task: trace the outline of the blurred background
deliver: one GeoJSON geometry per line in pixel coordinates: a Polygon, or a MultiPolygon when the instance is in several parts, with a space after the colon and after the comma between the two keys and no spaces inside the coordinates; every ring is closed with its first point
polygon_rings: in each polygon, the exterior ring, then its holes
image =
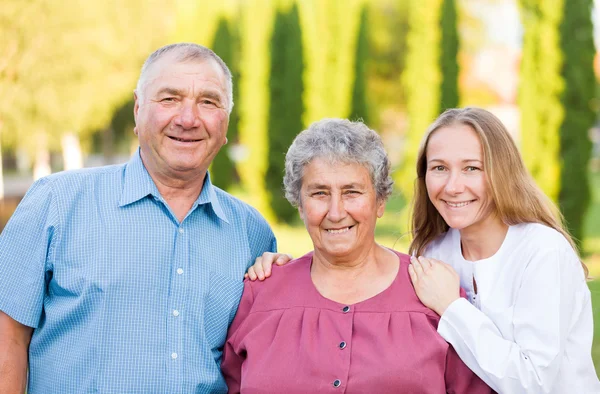
{"type": "Polygon", "coordinates": [[[541,187],[558,204],[591,272],[596,326],[594,357],[600,372],[600,99],[599,88],[600,0],[209,0],[102,0],[2,0],[0,8],[0,230],[34,180],[56,171],[126,162],[138,146],[133,131],[133,91],[143,61],[155,48],[172,42],[191,41],[213,48],[230,67],[234,76],[234,107],[228,132],[229,143],[219,154],[210,171],[214,183],[257,207],[273,225],[281,250],[299,256],[313,248],[296,212],[282,196],[283,156],[295,135],[312,122],[327,116],[361,119],[381,134],[394,165],[395,191],[376,230],[379,243],[405,251],[409,241],[407,201],[411,200],[415,158],[420,140],[429,123],[445,108],[473,105],[484,107],[499,116],[517,140],[527,165],[541,187]]]}

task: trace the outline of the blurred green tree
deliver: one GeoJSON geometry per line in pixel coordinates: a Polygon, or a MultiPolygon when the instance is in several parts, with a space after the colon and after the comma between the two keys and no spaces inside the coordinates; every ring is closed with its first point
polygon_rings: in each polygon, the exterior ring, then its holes
{"type": "MultiPolygon", "coordinates": [[[[441,0],[410,0],[409,7],[409,31],[407,37],[407,50],[405,68],[401,77],[405,93],[407,114],[409,123],[404,140],[403,154],[401,166],[395,173],[395,181],[405,200],[410,202],[414,193],[415,168],[416,158],[420,141],[427,128],[439,113],[440,98],[442,75],[440,67],[441,41],[440,20],[441,0]]],[[[403,229],[408,228],[408,209],[405,209],[399,226],[403,229]]]]}
{"type": "Polygon", "coordinates": [[[303,125],[302,120],[304,109],[302,98],[304,87],[302,74],[304,65],[303,57],[302,36],[297,5],[294,3],[289,11],[278,10],[276,14],[271,42],[271,70],[269,82],[270,99],[268,127],[268,144],[269,148],[266,184],[271,206],[278,220],[290,223],[297,218],[297,210],[289,204],[282,191],[282,181],[285,170],[285,154],[298,132],[302,130],[303,125]]]}
{"type": "Polygon", "coordinates": [[[239,76],[237,56],[239,55],[239,43],[235,29],[231,28],[227,18],[221,17],[219,21],[213,42],[212,48],[228,66],[232,74],[233,84],[233,100],[235,104],[229,118],[229,125],[227,134],[228,144],[223,146],[213,161],[210,171],[213,184],[225,190],[229,190],[231,186],[239,182],[239,177],[237,173],[235,164],[231,157],[231,153],[230,148],[238,143],[239,113],[238,109],[239,105],[239,76]]]}
{"type": "Polygon", "coordinates": [[[368,10],[368,5],[364,4],[361,11],[358,32],[356,42],[356,46],[354,62],[354,81],[351,99],[351,109],[349,119],[353,120],[357,120],[361,119],[365,124],[369,124],[370,117],[367,101],[367,67],[369,56],[368,10]]]}
{"type": "Polygon", "coordinates": [[[591,143],[588,132],[593,125],[596,115],[592,105],[595,97],[596,80],[593,67],[595,52],[592,17],[593,0],[570,0],[564,2],[563,13],[563,20],[560,26],[560,43],[564,58],[562,69],[565,87],[560,98],[564,111],[564,119],[560,127],[560,154],[561,160],[559,204],[569,229],[580,249],[583,236],[583,223],[585,214],[590,202],[590,185],[588,168],[591,152],[591,143]]]}
{"type": "Polygon", "coordinates": [[[556,201],[561,187],[560,170],[560,144],[559,131],[565,114],[560,99],[564,84],[561,75],[563,56],[561,51],[559,31],[566,1],[562,0],[549,1],[545,0],[519,0],[522,22],[524,27],[523,50],[518,98],[521,116],[521,147],[525,163],[538,184],[549,197],[556,201]]]}
{"type": "Polygon", "coordinates": [[[459,89],[458,85],[459,71],[458,59],[459,45],[459,39],[457,25],[457,17],[456,0],[442,0],[441,16],[441,20],[440,24],[441,28],[441,55],[440,59],[442,79],[441,86],[440,111],[441,112],[449,108],[454,108],[459,106],[459,89]]]}

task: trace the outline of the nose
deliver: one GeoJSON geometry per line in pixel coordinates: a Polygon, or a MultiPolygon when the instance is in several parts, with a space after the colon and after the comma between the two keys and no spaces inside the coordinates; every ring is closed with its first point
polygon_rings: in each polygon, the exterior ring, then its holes
{"type": "Polygon", "coordinates": [[[464,181],[460,172],[452,172],[448,178],[445,185],[445,189],[446,193],[451,194],[461,194],[464,190],[464,181]]]}
{"type": "Polygon", "coordinates": [[[329,208],[327,216],[331,222],[338,222],[345,218],[346,214],[344,203],[341,194],[332,194],[330,201],[329,208]]]}
{"type": "Polygon", "coordinates": [[[198,127],[200,120],[199,114],[199,109],[195,102],[191,100],[184,100],[181,104],[180,110],[178,115],[175,119],[175,124],[185,129],[189,129],[193,128],[198,127]]]}

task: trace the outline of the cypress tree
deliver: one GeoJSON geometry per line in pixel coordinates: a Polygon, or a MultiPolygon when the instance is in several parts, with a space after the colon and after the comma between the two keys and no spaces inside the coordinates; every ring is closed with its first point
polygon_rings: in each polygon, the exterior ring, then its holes
{"type": "Polygon", "coordinates": [[[459,96],[458,83],[459,71],[458,60],[459,40],[457,28],[457,13],[455,0],[443,0],[441,8],[441,50],[440,65],[442,76],[440,106],[440,112],[446,109],[458,107],[459,103],[459,96]]]}
{"type": "Polygon", "coordinates": [[[292,222],[297,216],[296,209],[291,206],[282,193],[282,181],[285,170],[284,164],[285,154],[295,137],[303,128],[302,118],[303,112],[303,81],[302,77],[303,67],[303,54],[300,23],[297,5],[295,3],[288,12],[277,10],[271,42],[271,71],[269,83],[270,101],[268,127],[268,144],[269,148],[266,178],[267,191],[271,206],[279,221],[292,222]]]}
{"type": "Polygon", "coordinates": [[[562,70],[565,86],[561,99],[564,110],[564,119],[560,128],[560,155],[562,162],[560,177],[559,205],[564,215],[567,226],[580,248],[583,235],[583,224],[584,216],[590,202],[590,186],[588,176],[588,165],[591,153],[591,142],[588,137],[588,130],[592,127],[595,117],[591,104],[595,96],[596,83],[593,66],[595,52],[591,14],[593,0],[570,0],[564,2],[563,19],[560,30],[561,36],[561,48],[564,55],[562,70]]]}
{"type": "Polygon", "coordinates": [[[356,43],[356,51],[354,65],[355,76],[354,77],[354,84],[352,94],[351,110],[349,118],[352,120],[362,119],[365,124],[369,124],[368,108],[366,90],[366,84],[367,64],[369,57],[368,17],[368,10],[366,4],[362,7],[356,43]]]}
{"type": "MultiPolygon", "coordinates": [[[[441,79],[440,60],[440,16],[441,0],[410,0],[408,7],[409,30],[407,35],[405,67],[401,77],[406,99],[406,107],[409,124],[406,133],[402,161],[399,170],[395,172],[395,182],[406,201],[411,201],[414,191],[415,169],[416,157],[421,139],[427,128],[439,113],[441,79]]],[[[403,211],[402,228],[406,228],[408,224],[408,207],[403,211]]]]}
{"type": "Polygon", "coordinates": [[[230,147],[238,143],[238,132],[239,114],[237,109],[239,106],[239,84],[239,73],[237,64],[238,42],[235,33],[233,33],[226,18],[222,17],[219,21],[212,46],[213,51],[228,65],[232,74],[233,84],[233,98],[235,104],[229,118],[229,125],[227,134],[228,144],[223,146],[213,161],[210,172],[211,174],[211,180],[213,184],[223,189],[228,190],[231,186],[239,181],[239,177],[236,170],[235,164],[231,158],[230,153],[230,147]]]}
{"type": "Polygon", "coordinates": [[[548,196],[556,202],[560,188],[559,132],[564,112],[560,100],[563,84],[561,76],[562,63],[559,30],[566,0],[520,0],[521,15],[524,28],[523,48],[518,99],[521,116],[521,147],[525,163],[537,183],[548,196]]]}

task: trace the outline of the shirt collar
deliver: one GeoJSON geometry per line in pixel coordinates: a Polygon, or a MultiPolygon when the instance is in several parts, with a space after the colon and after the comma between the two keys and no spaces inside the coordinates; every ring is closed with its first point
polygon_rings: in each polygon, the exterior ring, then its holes
{"type": "MultiPolygon", "coordinates": [[[[127,164],[126,163],[123,183],[123,187],[121,197],[119,201],[119,207],[122,207],[142,199],[150,195],[162,201],[162,197],[155,184],[145,167],[141,159],[139,147],[127,164]]],[[[199,205],[210,204],[215,214],[222,220],[229,223],[218,198],[214,187],[211,182],[209,173],[207,171],[202,190],[196,201],[192,207],[192,211],[199,205]]]]}

